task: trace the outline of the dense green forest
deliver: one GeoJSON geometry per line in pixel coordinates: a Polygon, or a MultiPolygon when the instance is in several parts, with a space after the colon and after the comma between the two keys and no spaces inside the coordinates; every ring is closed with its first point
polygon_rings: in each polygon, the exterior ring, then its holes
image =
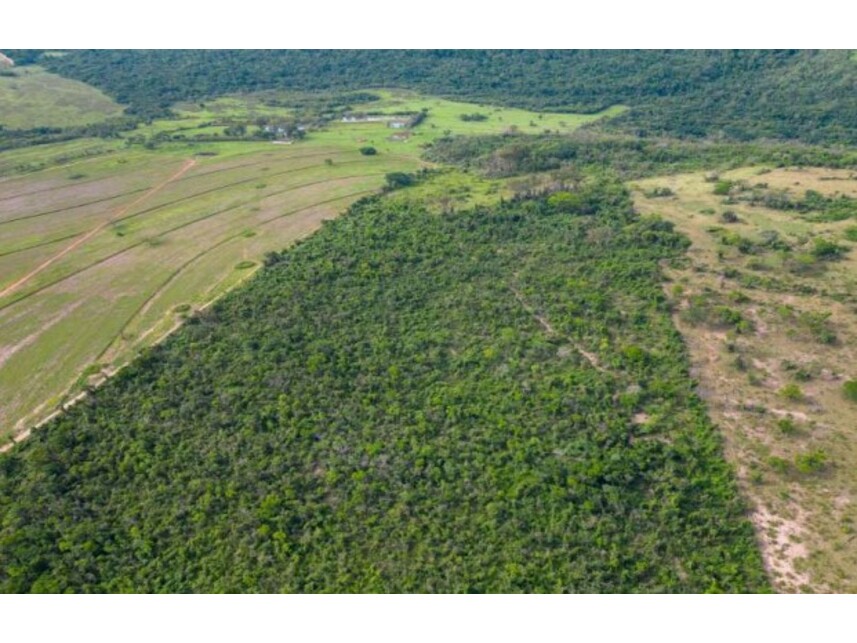
{"type": "MultiPolygon", "coordinates": [[[[49,70],[96,85],[129,107],[130,113],[149,116],[162,115],[175,101],[272,88],[295,90],[346,89],[391,86],[411,88],[434,94],[537,109],[592,112],[619,103],[632,108],[626,115],[600,126],[638,135],[665,135],[681,137],[709,137],[747,140],[756,138],[797,139],[813,143],[857,143],[857,63],[848,51],[761,50],[606,50],[356,50],[171,50],[81,50],[40,60],[49,70]]],[[[11,52],[16,59],[29,62],[39,60],[36,52],[11,52]]]]}
{"type": "Polygon", "coordinates": [[[437,216],[406,200],[368,199],[290,251],[271,255],[264,270],[71,409],[0,459],[0,591],[234,591],[631,592],[766,591],[769,585],[717,433],[695,393],[682,341],[671,322],[658,263],[681,256],[687,242],[662,220],[637,218],[623,185],[609,179],[587,180],[578,191],[437,216]]]}
{"type": "Polygon", "coordinates": [[[774,167],[797,166],[818,166],[849,169],[857,167],[857,151],[850,148],[834,148],[794,143],[763,142],[685,141],[673,139],[645,138],[581,130],[569,135],[525,135],[511,134],[487,136],[457,136],[441,138],[431,144],[424,155],[430,160],[476,170],[491,177],[508,177],[537,172],[574,168],[579,170],[608,168],[623,179],[633,179],[661,174],[717,168],[725,169],[749,165],[766,164],[774,167]]]}

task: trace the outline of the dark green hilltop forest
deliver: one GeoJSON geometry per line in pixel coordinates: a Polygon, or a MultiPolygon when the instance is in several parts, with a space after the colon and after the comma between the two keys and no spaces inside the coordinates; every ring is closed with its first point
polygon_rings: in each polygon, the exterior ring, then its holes
{"type": "Polygon", "coordinates": [[[6,591],[229,591],[634,592],[763,591],[768,587],[755,541],[717,435],[694,391],[680,337],[673,327],[661,289],[658,262],[678,258],[687,244],[666,222],[635,217],[622,184],[598,179],[583,190],[442,216],[376,199],[366,200],[293,250],[270,256],[267,269],[247,287],[228,296],[0,461],[0,588],[6,591]]]}

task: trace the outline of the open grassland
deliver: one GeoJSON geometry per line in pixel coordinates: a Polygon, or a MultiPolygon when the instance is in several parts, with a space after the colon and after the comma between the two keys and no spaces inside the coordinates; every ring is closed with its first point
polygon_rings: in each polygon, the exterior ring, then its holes
{"type": "Polygon", "coordinates": [[[0,75],[0,124],[10,129],[26,129],[43,126],[64,127],[91,124],[122,113],[123,108],[99,90],[87,84],[55,75],[35,66],[9,68],[13,76],[0,75]]]}
{"type": "Polygon", "coordinates": [[[715,177],[696,173],[638,181],[636,205],[643,213],[658,213],[672,221],[692,240],[687,266],[669,272],[674,282],[667,287],[675,309],[674,318],[690,349],[696,376],[713,417],[727,437],[727,454],[736,466],[744,491],[754,505],[753,518],[773,582],[779,590],[857,592],[857,402],[846,399],[844,383],[857,378],[857,229],[849,198],[857,197],[857,178],[851,172],[822,169],[785,169],[743,168],[715,177]],[[794,209],[800,203],[817,206],[794,209]]]}
{"type": "Polygon", "coordinates": [[[588,114],[538,112],[478,103],[456,101],[427,96],[402,90],[372,90],[381,100],[355,106],[354,111],[391,114],[427,111],[426,124],[432,134],[459,135],[494,134],[512,131],[533,134],[543,133],[547,131],[561,133],[571,132],[585,124],[607,117],[617,116],[627,109],[622,106],[614,106],[597,113],[588,114]]]}

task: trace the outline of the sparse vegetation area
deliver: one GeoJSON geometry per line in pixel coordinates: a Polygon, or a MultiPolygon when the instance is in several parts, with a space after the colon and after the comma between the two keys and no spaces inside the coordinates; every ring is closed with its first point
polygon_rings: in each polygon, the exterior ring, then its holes
{"type": "Polygon", "coordinates": [[[857,556],[847,528],[856,519],[854,499],[857,466],[852,433],[857,421],[857,406],[849,400],[849,389],[857,401],[857,385],[849,387],[857,358],[853,348],[857,333],[857,262],[845,240],[853,220],[822,215],[829,204],[846,204],[857,195],[857,180],[851,170],[791,167],[761,171],[757,166],[709,174],[683,174],[640,181],[635,205],[646,214],[656,213],[675,223],[691,240],[687,265],[676,264],[667,271],[674,283],[668,287],[678,325],[687,342],[709,410],[727,438],[727,457],[736,464],[744,491],[754,504],[753,517],[775,587],[781,591],[856,591],[857,556]],[[722,209],[724,197],[737,218],[728,227],[716,225],[701,211],[722,209]],[[649,197],[652,187],[668,185],[676,196],[668,200],[649,197]],[[746,197],[754,194],[779,194],[778,200],[746,197]],[[815,209],[782,205],[813,201],[815,209]],[[750,322],[739,330],[739,320],[750,322]]]}

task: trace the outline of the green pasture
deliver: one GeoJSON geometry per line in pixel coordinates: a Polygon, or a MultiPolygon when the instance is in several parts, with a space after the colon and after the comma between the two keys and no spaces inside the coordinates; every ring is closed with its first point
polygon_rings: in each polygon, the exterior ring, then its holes
{"type": "Polygon", "coordinates": [[[377,113],[411,113],[427,110],[428,116],[418,128],[424,131],[428,130],[428,136],[433,138],[442,134],[467,135],[495,134],[513,131],[528,134],[539,134],[545,131],[567,133],[593,121],[619,115],[628,108],[621,106],[614,106],[596,114],[553,113],[532,111],[478,103],[454,101],[401,90],[372,90],[376,94],[381,96],[381,100],[356,106],[353,110],[377,113]],[[468,121],[462,120],[462,116],[471,116],[475,114],[486,116],[485,120],[468,121]]]}
{"type": "Polygon", "coordinates": [[[92,86],[52,74],[36,66],[12,67],[13,76],[0,76],[0,124],[10,129],[26,129],[42,126],[63,127],[84,125],[98,122],[110,117],[122,115],[123,107],[92,86]]]}

